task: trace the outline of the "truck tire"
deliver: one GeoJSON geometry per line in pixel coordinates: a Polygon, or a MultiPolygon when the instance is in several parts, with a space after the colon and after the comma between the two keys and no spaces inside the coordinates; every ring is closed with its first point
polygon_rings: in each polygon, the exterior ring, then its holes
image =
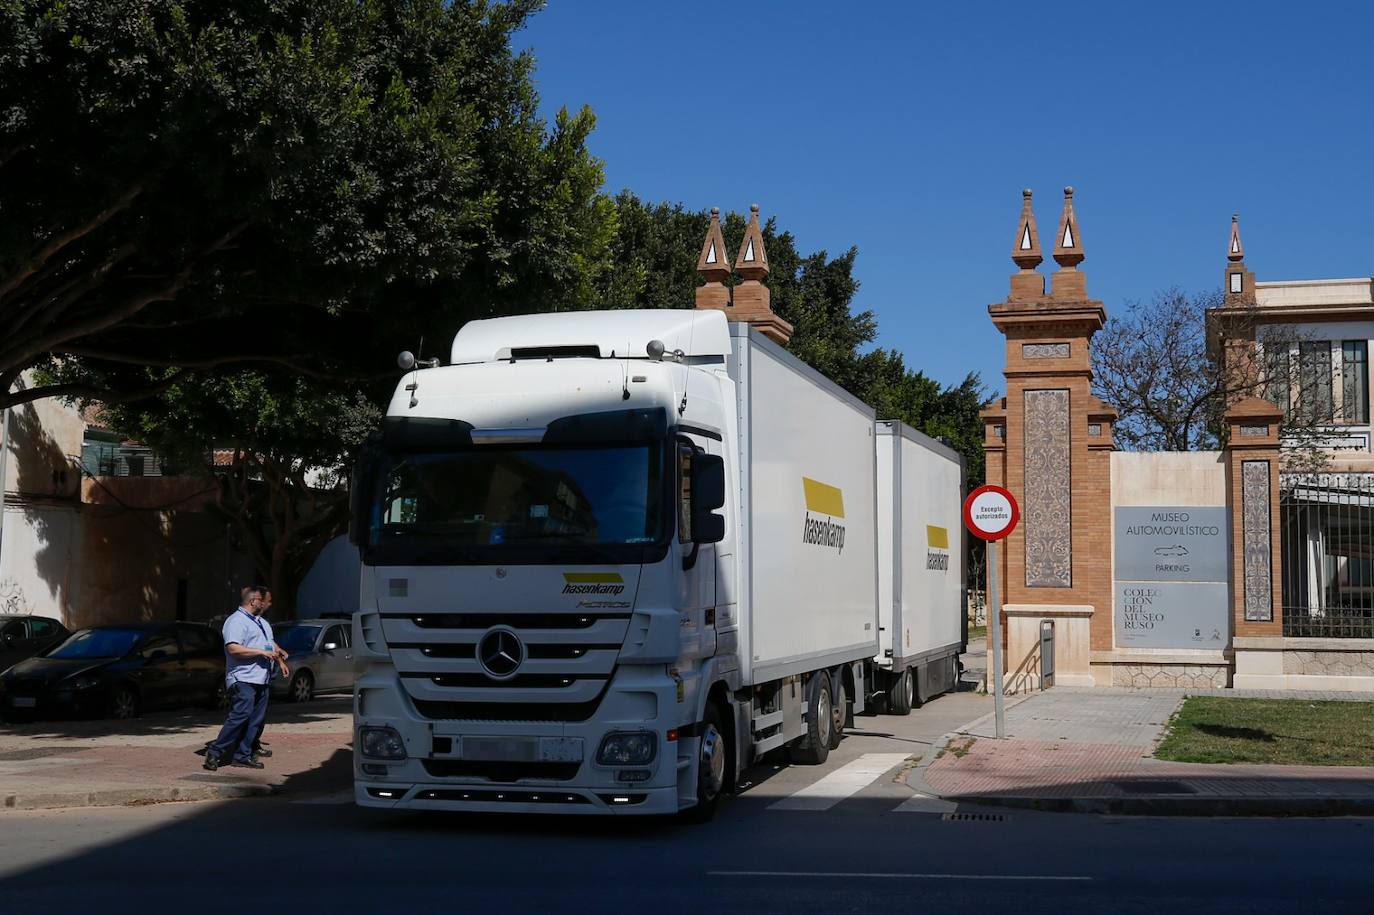
{"type": "Polygon", "coordinates": [[[912,669],[908,667],[903,669],[900,675],[894,679],[888,693],[887,702],[889,713],[898,716],[909,715],[913,707],[915,688],[914,678],[912,669]]]}
{"type": "Polygon", "coordinates": [[[831,676],[832,694],[832,725],[829,749],[836,749],[842,740],[844,727],[847,716],[847,695],[842,677],[831,676]]]}
{"type": "Polygon", "coordinates": [[[813,673],[808,696],[807,717],[807,733],[797,744],[789,749],[789,756],[792,762],[808,765],[821,765],[827,760],[831,745],[831,734],[833,730],[833,698],[829,676],[824,670],[813,673]]]}
{"type": "Polygon", "coordinates": [[[695,805],[683,811],[682,816],[687,822],[704,823],[711,820],[718,809],[721,797],[726,791],[730,780],[731,760],[733,749],[722,722],[720,711],[714,702],[708,702],[705,710],[698,756],[695,805]]]}

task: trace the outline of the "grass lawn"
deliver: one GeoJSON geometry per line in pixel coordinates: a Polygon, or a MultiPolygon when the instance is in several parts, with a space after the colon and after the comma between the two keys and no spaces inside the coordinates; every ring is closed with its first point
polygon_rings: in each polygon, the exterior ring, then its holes
{"type": "Polygon", "coordinates": [[[974,625],[970,625],[968,629],[968,639],[971,640],[978,638],[986,637],[987,629],[986,625],[978,626],[974,625]]]}
{"type": "Polygon", "coordinates": [[[1374,702],[1362,702],[1189,697],[1171,720],[1154,756],[1165,760],[1206,763],[1257,763],[1307,765],[1374,765],[1374,702]]]}

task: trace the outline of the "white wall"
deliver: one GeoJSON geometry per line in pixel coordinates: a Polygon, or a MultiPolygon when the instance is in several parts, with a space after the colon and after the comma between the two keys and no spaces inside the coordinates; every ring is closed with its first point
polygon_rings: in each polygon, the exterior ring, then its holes
{"type": "Polygon", "coordinates": [[[339,536],[326,546],[298,589],[296,614],[300,618],[309,618],[325,613],[345,613],[351,615],[359,609],[359,594],[361,565],[357,548],[344,536],[339,536]]]}

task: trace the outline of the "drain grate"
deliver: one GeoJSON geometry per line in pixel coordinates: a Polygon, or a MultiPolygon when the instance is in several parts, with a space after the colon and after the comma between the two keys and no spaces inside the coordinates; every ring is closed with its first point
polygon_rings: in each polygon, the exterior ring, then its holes
{"type": "Polygon", "coordinates": [[[1005,822],[1010,818],[1005,814],[982,813],[946,813],[941,816],[942,821],[963,822],[975,821],[978,822],[1005,822]]]}
{"type": "Polygon", "coordinates": [[[1161,780],[1136,780],[1132,781],[1117,781],[1112,783],[1128,794],[1195,794],[1196,790],[1179,781],[1161,780]]]}
{"type": "Polygon", "coordinates": [[[83,752],[91,748],[84,746],[49,746],[0,752],[0,762],[13,762],[26,761],[83,752]]]}

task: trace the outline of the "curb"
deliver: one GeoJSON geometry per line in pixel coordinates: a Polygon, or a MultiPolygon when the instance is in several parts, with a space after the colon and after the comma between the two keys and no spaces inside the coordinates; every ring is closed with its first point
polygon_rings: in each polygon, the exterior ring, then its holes
{"type": "Polygon", "coordinates": [[[928,791],[944,801],[1050,812],[1127,816],[1182,817],[1294,817],[1301,818],[1359,816],[1374,816],[1374,798],[1310,797],[1247,797],[1225,796],[1213,797],[1149,796],[1127,797],[1081,797],[1077,798],[979,795],[940,795],[926,787],[928,791]]]}
{"type": "Polygon", "coordinates": [[[0,798],[0,810],[27,810],[90,807],[124,806],[264,796],[274,793],[275,787],[264,784],[248,783],[243,784],[185,787],[178,786],[155,788],[109,789],[86,792],[37,792],[21,794],[8,794],[0,798]]]}

